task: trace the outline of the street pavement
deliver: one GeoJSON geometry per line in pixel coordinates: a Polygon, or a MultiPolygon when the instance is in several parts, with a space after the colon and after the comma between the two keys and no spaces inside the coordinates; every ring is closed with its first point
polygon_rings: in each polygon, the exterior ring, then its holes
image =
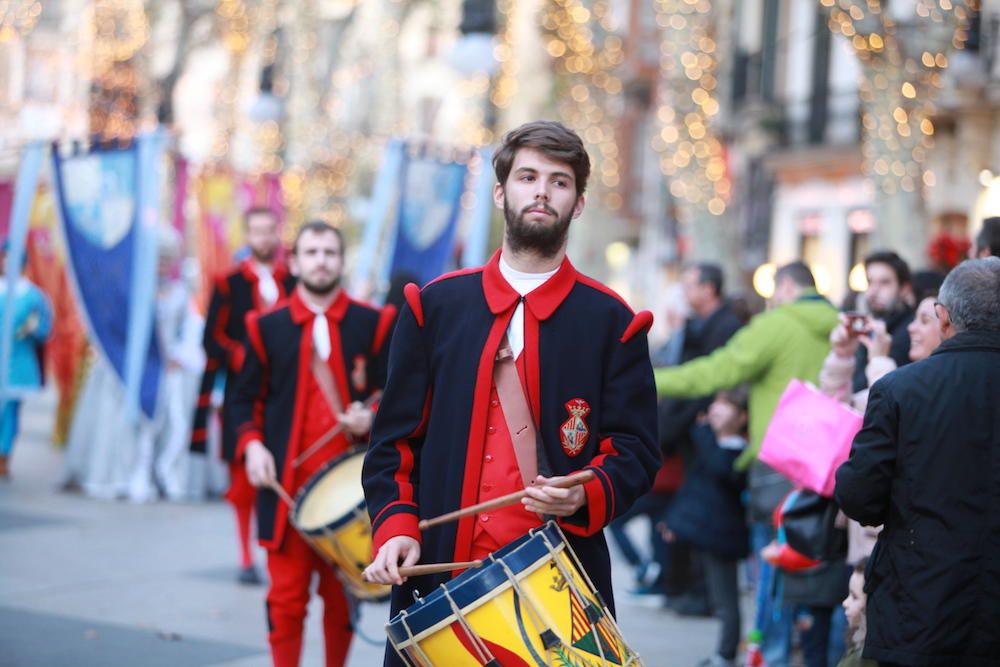
{"type": "MultiPolygon", "coordinates": [[[[63,453],[49,444],[54,402],[51,393],[27,401],[22,412],[22,431],[15,448],[12,480],[0,483],[0,667],[268,667],[263,588],[240,586],[235,581],[236,546],[234,521],[227,505],[218,501],[197,504],[106,502],[59,491],[63,473],[63,453]]],[[[626,641],[640,654],[646,667],[690,667],[709,654],[714,645],[716,622],[704,619],[682,619],[669,612],[640,604],[625,592],[630,582],[628,570],[616,559],[614,571],[619,623],[626,641]]],[[[383,631],[389,608],[384,605],[365,605],[360,620],[361,633],[378,641],[377,645],[356,636],[348,663],[349,667],[376,667],[381,664],[383,631]]],[[[323,665],[321,603],[314,599],[309,611],[302,666],[323,665]]],[[[258,562],[263,569],[265,552],[257,550],[258,562]]]]}

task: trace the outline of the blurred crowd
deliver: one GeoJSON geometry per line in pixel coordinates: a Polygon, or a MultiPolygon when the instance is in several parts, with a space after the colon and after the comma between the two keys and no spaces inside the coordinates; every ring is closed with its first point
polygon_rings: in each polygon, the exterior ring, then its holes
{"type": "MultiPolygon", "coordinates": [[[[635,573],[631,596],[683,616],[717,616],[720,626],[716,653],[702,663],[705,667],[735,665],[741,650],[746,665],[825,667],[886,664],[929,665],[989,664],[963,658],[955,645],[986,653],[995,648],[995,632],[975,626],[980,613],[995,619],[998,605],[974,585],[992,541],[945,547],[953,570],[966,570],[965,582],[942,581],[948,568],[923,553],[912,567],[940,574],[879,586],[886,591],[879,605],[878,635],[861,658],[867,635],[866,602],[874,578],[904,577],[902,559],[911,554],[922,528],[927,540],[944,539],[916,520],[924,513],[947,526],[973,530],[961,522],[961,512],[977,513],[963,494],[985,494],[991,480],[972,473],[977,467],[963,447],[983,452],[997,407],[992,388],[921,362],[931,357],[964,359],[996,378],[997,345],[1000,260],[964,262],[949,273],[913,269],[896,253],[886,249],[866,257],[867,290],[851,296],[841,312],[817,291],[813,275],[806,264],[794,261],[778,269],[769,310],[747,319],[743,306],[726,298],[722,267],[708,263],[689,266],[681,276],[687,313],[666,344],[652,353],[659,399],[659,431],[663,460],[653,491],[611,526],[609,534],[635,573]],[[842,454],[826,462],[824,486],[810,485],[811,477],[792,464],[779,471],[761,460],[773,444],[775,460],[797,459],[780,453],[781,443],[804,450],[840,447],[842,454]],[[951,449],[951,465],[930,463],[900,491],[901,446],[951,449]],[[896,561],[873,555],[883,523],[896,525],[884,542],[900,541],[909,550],[896,561]],[[964,444],[962,427],[935,436],[951,418],[975,424],[974,414],[987,420],[964,444]],[[909,405],[886,404],[884,387],[897,376],[909,405]],[[838,437],[813,428],[832,416],[834,424],[856,424],[838,437]],[[626,526],[644,516],[650,528],[638,544],[626,526]],[[752,593],[754,615],[743,618],[740,591],[752,593]],[[982,358],[944,354],[945,350],[978,353],[982,358]],[[851,461],[843,463],[857,429],[851,461]],[[814,392],[811,402],[796,399],[803,392],[814,392]],[[857,412],[835,411],[839,401],[857,412]],[[811,384],[799,391],[795,379],[811,384]],[[895,372],[912,365],[912,375],[895,372]],[[963,487],[963,479],[982,484],[963,487]]],[[[987,219],[970,252],[975,259],[1000,256],[1000,218],[987,219]]],[[[989,499],[978,511],[989,512],[989,499]]],[[[984,453],[986,469],[994,462],[984,453]]]]}

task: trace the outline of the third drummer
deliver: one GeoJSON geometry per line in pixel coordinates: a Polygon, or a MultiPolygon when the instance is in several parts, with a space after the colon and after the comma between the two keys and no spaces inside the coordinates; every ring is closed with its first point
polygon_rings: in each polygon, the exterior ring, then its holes
{"type": "Polygon", "coordinates": [[[270,581],[267,604],[270,645],[274,667],[297,667],[300,658],[304,622],[313,573],[319,571],[319,593],[324,601],[324,627],[327,667],[344,665],[353,633],[345,593],[332,568],[316,555],[289,523],[287,507],[268,486],[278,482],[293,495],[323,464],[347,450],[353,442],[362,441],[370,429],[373,410],[362,403],[383,386],[386,342],[395,316],[392,306],[380,311],[350,299],[340,285],[343,262],[343,239],[340,231],[322,222],[309,222],[298,231],[290,263],[300,282],[287,301],[269,313],[248,317],[245,363],[239,376],[234,411],[239,423],[238,457],[244,457],[249,480],[258,488],[258,536],[267,550],[270,581]],[[336,424],[343,424],[343,432],[320,445],[336,424]]]}
{"type": "MultiPolygon", "coordinates": [[[[372,518],[376,558],[365,574],[370,580],[393,585],[392,614],[412,603],[414,591],[427,594],[449,577],[435,574],[406,580],[397,573],[400,563],[464,561],[485,556],[543,523],[540,515],[555,516],[606,603],[613,609],[609,555],[601,529],[649,489],[660,460],[656,435],[656,397],[645,335],[653,319],[647,311],[635,314],[621,298],[605,286],[577,272],[565,255],[570,223],[582,213],[590,162],[579,136],[557,122],[533,122],[511,131],[493,160],[497,178],[493,199],[505,216],[504,245],[485,266],[444,276],[421,290],[409,284],[392,343],[385,397],[376,419],[363,477],[368,509],[372,518]],[[530,496],[524,504],[491,511],[420,533],[417,521],[527,488],[530,496]],[[583,468],[595,471],[594,480],[570,489],[549,488],[545,483],[583,468]]],[[[401,664],[389,649],[386,664],[401,664]]]]}

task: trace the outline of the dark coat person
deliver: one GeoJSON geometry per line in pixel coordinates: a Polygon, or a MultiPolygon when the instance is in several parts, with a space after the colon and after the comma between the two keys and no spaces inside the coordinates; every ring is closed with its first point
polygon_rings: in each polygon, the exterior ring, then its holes
{"type": "Polygon", "coordinates": [[[941,324],[943,343],[929,358],[900,369],[877,381],[871,390],[863,427],[855,439],[849,460],[838,469],[835,498],[847,515],[865,525],[885,524],[867,567],[865,590],[868,594],[868,631],[863,657],[903,666],[994,667],[1000,659],[1000,393],[1000,257],[966,261],[952,271],[944,282],[935,309],[941,324]]]}

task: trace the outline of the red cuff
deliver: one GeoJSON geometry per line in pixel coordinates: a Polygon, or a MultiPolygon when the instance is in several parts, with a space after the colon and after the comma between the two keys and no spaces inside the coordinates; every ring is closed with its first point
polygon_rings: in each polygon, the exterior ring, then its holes
{"type": "Polygon", "coordinates": [[[243,459],[247,447],[250,442],[255,440],[263,442],[263,436],[259,429],[255,428],[248,428],[240,433],[238,437],[237,446],[234,460],[239,461],[243,459]]]}
{"type": "Polygon", "coordinates": [[[607,497],[601,477],[607,475],[597,467],[586,468],[595,471],[595,478],[583,484],[583,488],[586,495],[587,524],[583,525],[566,522],[567,517],[558,519],[557,523],[567,532],[578,536],[589,537],[601,531],[610,520],[607,511],[607,497]]]}
{"type": "Polygon", "coordinates": [[[377,554],[386,541],[396,536],[408,536],[420,542],[422,541],[418,524],[419,520],[416,514],[408,512],[398,512],[383,521],[373,535],[373,554],[377,554]]]}

